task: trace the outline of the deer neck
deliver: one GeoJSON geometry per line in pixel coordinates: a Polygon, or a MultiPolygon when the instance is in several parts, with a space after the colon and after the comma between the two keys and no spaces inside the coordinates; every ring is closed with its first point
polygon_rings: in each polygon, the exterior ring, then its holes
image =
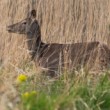
{"type": "Polygon", "coordinates": [[[39,52],[43,49],[41,48],[45,45],[42,41],[41,38],[41,34],[40,29],[37,29],[37,32],[33,35],[30,34],[32,33],[27,34],[27,44],[29,53],[31,57],[31,61],[32,60],[34,59],[36,55],[39,55],[39,52]]]}

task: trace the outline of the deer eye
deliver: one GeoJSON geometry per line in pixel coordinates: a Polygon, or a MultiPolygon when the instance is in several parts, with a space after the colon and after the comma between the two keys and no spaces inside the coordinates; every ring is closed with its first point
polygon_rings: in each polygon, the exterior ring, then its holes
{"type": "Polygon", "coordinates": [[[23,24],[26,24],[26,22],[23,22],[23,24]]]}

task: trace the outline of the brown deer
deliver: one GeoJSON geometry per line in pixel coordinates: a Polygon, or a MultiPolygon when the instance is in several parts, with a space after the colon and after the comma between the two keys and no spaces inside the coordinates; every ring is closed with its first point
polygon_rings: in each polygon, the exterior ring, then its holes
{"type": "Polygon", "coordinates": [[[66,68],[70,70],[72,70],[80,68],[83,66],[84,67],[88,67],[89,69],[93,69],[95,68],[100,69],[109,68],[110,64],[110,51],[107,45],[102,44],[98,42],[88,42],[82,43],[66,44],[50,43],[50,44],[42,42],[41,37],[41,30],[37,20],[36,19],[36,11],[34,10],[32,10],[28,15],[26,19],[22,20],[22,21],[12,25],[8,26],[7,27],[7,31],[9,32],[21,34],[25,34],[27,39],[27,43],[29,51],[31,58],[35,63],[37,65],[38,65],[44,69],[46,69],[48,74],[51,76],[55,76],[58,75],[59,71],[58,73],[59,70],[63,70],[66,68]]]}

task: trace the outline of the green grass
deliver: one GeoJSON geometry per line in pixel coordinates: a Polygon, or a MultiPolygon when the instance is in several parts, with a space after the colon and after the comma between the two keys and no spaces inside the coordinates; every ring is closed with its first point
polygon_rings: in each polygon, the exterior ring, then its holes
{"type": "Polygon", "coordinates": [[[75,75],[75,74],[71,76],[71,75],[65,78],[65,75],[64,75],[58,79],[48,79],[47,77],[43,77],[37,78],[37,77],[33,75],[29,77],[28,77],[27,81],[23,83],[18,85],[16,88],[18,90],[19,98],[20,96],[20,101],[18,105],[19,110],[110,110],[110,81],[109,74],[108,71],[105,75],[94,77],[90,75],[83,75],[85,74],[75,75]],[[27,93],[28,91],[28,95],[27,96],[23,96],[27,93]],[[32,93],[33,91],[37,93],[33,94],[32,93]]]}
{"type": "Polygon", "coordinates": [[[7,69],[7,71],[3,69],[0,70],[0,76],[1,74],[0,83],[3,88],[2,93],[3,91],[3,95],[1,95],[2,101],[1,99],[2,104],[5,103],[4,105],[6,106],[5,109],[8,105],[8,109],[5,110],[110,110],[110,73],[109,71],[101,73],[103,74],[101,75],[94,75],[89,73],[89,72],[82,70],[78,72],[75,72],[70,74],[65,72],[62,76],[56,79],[47,77],[43,75],[37,75],[36,71],[32,65],[30,64],[31,65],[26,65],[23,69],[24,72],[20,74],[25,74],[27,75],[27,79],[20,83],[16,83],[16,79],[18,78],[20,73],[18,69],[22,67],[18,67],[16,72],[16,68],[15,67],[15,72],[11,70],[11,71],[7,69]],[[16,74],[18,70],[18,77],[16,74]],[[4,101],[3,98],[7,98],[4,101]]]}

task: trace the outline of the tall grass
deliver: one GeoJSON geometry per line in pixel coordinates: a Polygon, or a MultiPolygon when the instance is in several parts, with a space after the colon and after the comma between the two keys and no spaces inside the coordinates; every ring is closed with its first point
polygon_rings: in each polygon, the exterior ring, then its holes
{"type": "MultiPolygon", "coordinates": [[[[41,27],[42,39],[45,42],[49,43],[53,42],[60,43],[71,43],[76,42],[95,41],[99,41],[106,44],[110,47],[110,34],[109,30],[110,14],[110,0],[25,0],[27,1],[19,0],[0,0],[0,14],[1,12],[0,19],[0,92],[1,96],[0,98],[1,100],[0,104],[1,110],[5,109],[6,105],[4,104],[9,101],[14,99],[10,99],[11,96],[16,97],[18,91],[16,89],[13,85],[14,81],[16,77],[19,73],[25,73],[29,75],[39,73],[39,71],[35,69],[36,68],[31,65],[33,65],[28,59],[29,57],[27,53],[27,48],[25,36],[22,35],[10,34],[6,31],[6,26],[13,23],[17,22],[25,18],[27,14],[27,12],[33,8],[36,9],[37,13],[37,19],[41,27]]],[[[59,107],[60,103],[62,108],[63,107],[70,105],[70,107],[76,104],[78,108],[80,103],[83,107],[91,107],[91,104],[87,104],[90,103],[86,101],[90,98],[88,98],[88,92],[85,96],[87,96],[87,100],[83,97],[83,93],[77,93],[80,95],[76,95],[79,99],[78,101],[70,98],[71,94],[68,98],[66,96],[62,96],[65,95],[65,90],[63,95],[60,94],[62,99],[61,102],[56,103],[55,107],[60,109],[59,107]],[[62,102],[65,101],[67,102],[62,102]]],[[[79,86],[75,93],[76,93],[84,88],[84,91],[89,92],[91,92],[90,87],[88,87],[84,82],[84,86],[80,88],[79,86]]],[[[47,102],[50,97],[49,101],[53,101],[52,97],[51,96],[49,97],[45,97],[47,102]]],[[[97,92],[91,91],[94,92],[89,94],[92,95],[94,94],[97,95],[97,92]]],[[[8,106],[14,106],[10,103],[8,103],[8,106]]],[[[54,99],[59,101],[60,96],[58,99],[54,99]]],[[[47,87],[51,88],[51,85],[47,87]]],[[[38,99],[39,101],[40,99],[40,95],[38,99]]],[[[104,93],[100,93],[98,95],[102,94],[104,93]]],[[[101,82],[99,81],[98,85],[101,82]]],[[[75,84],[74,87],[72,88],[75,88],[75,84]]],[[[48,92],[47,90],[46,95],[48,92]]],[[[42,99],[42,94],[41,97],[42,99]]]]}
{"type": "MultiPolygon", "coordinates": [[[[24,80],[20,79],[20,83],[13,82],[13,88],[10,89],[14,91],[9,92],[8,100],[6,100],[5,105],[7,109],[14,110],[16,109],[21,110],[109,110],[110,108],[110,84],[109,75],[110,73],[108,72],[103,73],[103,75],[99,77],[94,76],[91,75],[86,73],[86,72],[83,71],[78,74],[75,74],[73,73],[67,77],[66,79],[64,75],[58,79],[48,79],[48,77],[45,77],[41,75],[38,77],[34,74],[30,76],[27,76],[27,80],[23,79],[24,80]],[[94,78],[95,77],[95,80],[93,80],[94,78]]],[[[16,76],[15,80],[17,78],[16,76]]]]}
{"type": "Polygon", "coordinates": [[[27,58],[27,53],[26,48],[25,37],[21,35],[11,34],[11,35],[7,32],[6,31],[6,26],[13,23],[17,22],[25,18],[29,10],[33,9],[34,7],[37,11],[37,18],[39,23],[41,27],[42,39],[43,41],[48,43],[51,42],[64,43],[81,42],[98,40],[99,41],[105,43],[109,45],[109,34],[110,10],[110,1],[108,0],[91,0],[93,1],[87,0],[82,0],[84,1],[78,0],[45,0],[47,1],[41,0],[30,0],[26,1],[18,0],[13,1],[11,0],[6,0],[8,1],[1,0],[0,3],[1,4],[0,8],[1,12],[0,21],[0,42],[1,40],[0,47],[0,59],[5,62],[5,64],[13,63],[16,64],[20,63],[22,60],[27,58]]]}

